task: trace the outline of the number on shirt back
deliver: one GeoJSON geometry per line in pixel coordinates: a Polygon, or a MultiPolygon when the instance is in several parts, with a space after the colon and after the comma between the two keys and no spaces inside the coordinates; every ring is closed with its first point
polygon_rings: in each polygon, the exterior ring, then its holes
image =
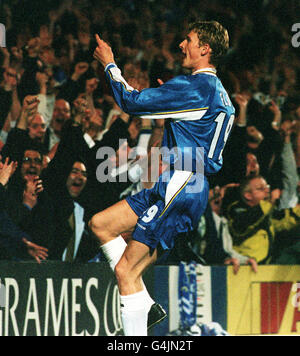
{"type": "MultiPolygon", "coordinates": [[[[224,124],[226,117],[226,113],[222,112],[216,117],[215,121],[217,124],[216,129],[210,148],[208,155],[208,158],[212,159],[214,156],[217,146],[219,142],[221,133],[222,133],[224,124]]],[[[232,128],[234,121],[234,115],[231,115],[226,128],[224,136],[224,140],[223,144],[218,160],[222,159],[222,154],[232,128]]]]}

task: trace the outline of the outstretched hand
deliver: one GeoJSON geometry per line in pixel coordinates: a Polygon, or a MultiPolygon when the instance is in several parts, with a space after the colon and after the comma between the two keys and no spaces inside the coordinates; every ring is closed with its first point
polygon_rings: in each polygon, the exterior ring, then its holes
{"type": "MultiPolygon", "coordinates": [[[[233,271],[235,275],[237,274],[240,268],[240,263],[238,259],[229,257],[231,258],[227,258],[224,262],[225,265],[232,265],[233,267],[233,271]]],[[[246,265],[250,265],[251,269],[254,273],[257,273],[258,271],[258,265],[255,259],[249,258],[246,263],[246,265]]]]}
{"type": "Polygon", "coordinates": [[[47,251],[48,253],[48,249],[44,247],[42,247],[31,242],[24,238],[23,238],[22,242],[26,245],[28,254],[32,257],[40,264],[41,262],[41,260],[46,260],[46,259],[48,256],[47,251]]]}
{"type": "Polygon", "coordinates": [[[237,274],[240,268],[240,263],[238,259],[234,258],[227,258],[224,262],[225,265],[232,265],[233,267],[233,271],[235,275],[237,274]]]}
{"type": "Polygon", "coordinates": [[[247,262],[245,263],[248,265],[250,265],[253,272],[256,273],[258,272],[258,264],[255,259],[249,258],[247,262]]]}
{"type": "Polygon", "coordinates": [[[43,192],[44,188],[43,187],[42,180],[40,180],[38,176],[25,176],[26,186],[23,193],[23,203],[30,207],[32,209],[37,205],[38,201],[38,197],[41,192],[43,192]]]}
{"type": "Polygon", "coordinates": [[[114,56],[111,47],[104,41],[100,39],[99,35],[96,34],[95,39],[96,37],[97,45],[98,45],[94,52],[94,53],[93,57],[99,62],[103,65],[104,69],[109,63],[115,63],[114,58],[114,56]]]}
{"type": "MultiPolygon", "coordinates": [[[[0,183],[4,186],[6,186],[9,180],[14,173],[17,167],[18,163],[13,161],[9,163],[9,158],[6,158],[5,162],[3,164],[0,160],[0,183]]],[[[0,157],[1,159],[1,155],[0,157]]]]}

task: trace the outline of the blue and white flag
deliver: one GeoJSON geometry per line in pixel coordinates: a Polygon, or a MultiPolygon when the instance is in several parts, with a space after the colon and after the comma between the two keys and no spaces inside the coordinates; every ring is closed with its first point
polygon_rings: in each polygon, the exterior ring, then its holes
{"type": "Polygon", "coordinates": [[[181,326],[184,328],[190,327],[196,323],[197,297],[197,289],[196,266],[196,262],[191,262],[188,266],[185,262],[181,262],[179,268],[179,303],[181,326]]]}

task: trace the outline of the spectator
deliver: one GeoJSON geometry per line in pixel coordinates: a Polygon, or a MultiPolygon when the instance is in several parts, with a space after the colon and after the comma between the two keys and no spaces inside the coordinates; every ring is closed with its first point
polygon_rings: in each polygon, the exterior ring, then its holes
{"type": "Polygon", "coordinates": [[[43,117],[43,116],[38,113],[28,122],[27,128],[28,130],[28,135],[30,139],[39,143],[42,144],[44,143],[46,130],[46,123],[43,117]]]}
{"type": "Polygon", "coordinates": [[[2,74],[0,71],[0,100],[1,104],[0,113],[0,129],[1,131],[7,118],[10,113],[11,115],[10,120],[14,122],[17,120],[20,114],[21,107],[17,90],[18,75],[15,69],[11,67],[6,68],[2,69],[2,74]]]}
{"type": "Polygon", "coordinates": [[[12,161],[9,165],[9,159],[6,159],[4,164],[0,162],[0,202],[1,200],[0,210],[0,259],[24,259],[25,254],[26,252],[35,259],[39,264],[41,259],[45,260],[47,256],[47,249],[39,246],[31,242],[31,237],[25,232],[20,229],[10,218],[5,208],[6,194],[6,187],[9,180],[14,173],[18,165],[12,161]]]}
{"type": "MultiPolygon", "coordinates": [[[[52,193],[60,193],[56,195],[55,206],[55,235],[49,247],[49,259],[70,262],[87,262],[97,254],[97,242],[89,235],[86,223],[88,221],[86,215],[84,208],[77,202],[87,183],[87,172],[84,162],[76,161],[73,165],[71,171],[68,176],[64,186],[58,190],[53,187],[52,193]]],[[[44,244],[49,240],[47,238],[44,244]]]]}
{"type": "Polygon", "coordinates": [[[5,157],[10,157],[16,161],[20,162],[27,147],[35,147],[39,150],[43,152],[43,154],[48,153],[45,143],[46,124],[43,117],[37,113],[38,100],[36,96],[27,96],[24,100],[20,119],[18,122],[17,127],[10,131],[5,145],[2,150],[2,155],[5,157]]]}
{"type": "MultiPolygon", "coordinates": [[[[252,105],[249,110],[249,100],[246,95],[237,94],[234,99],[239,106],[239,113],[229,142],[230,146],[224,155],[224,160],[227,164],[223,173],[224,178],[220,185],[231,183],[233,166],[235,161],[246,162],[246,156],[249,152],[255,155],[260,166],[260,174],[264,176],[269,181],[273,189],[277,188],[282,189],[283,182],[282,171],[282,156],[283,144],[278,131],[273,129],[271,125],[272,120],[279,114],[277,112],[272,119],[268,128],[264,129],[264,134],[258,127],[257,122],[266,120],[265,114],[261,114],[257,108],[262,109],[261,105],[252,100],[252,105]],[[255,109],[255,115],[253,112],[253,106],[255,109]],[[255,120],[250,118],[255,116],[255,120]]],[[[235,171],[234,179],[238,182],[245,176],[245,165],[239,165],[235,171]]],[[[271,110],[279,110],[277,106],[273,105],[271,110]]]]}
{"type": "MultiPolygon", "coordinates": [[[[280,197],[277,202],[280,209],[295,207],[298,201],[297,194],[297,188],[299,180],[296,168],[296,162],[290,142],[290,126],[286,123],[282,125],[281,131],[284,138],[284,144],[282,154],[282,159],[283,165],[282,169],[283,183],[283,190],[275,189],[271,190],[273,195],[278,194],[280,197]]],[[[252,153],[246,153],[246,171],[245,178],[251,178],[260,175],[260,166],[255,155],[252,153]]],[[[238,199],[239,201],[239,184],[236,186],[226,188],[226,193],[222,203],[223,210],[226,211],[228,206],[238,199]]]]}
{"type": "Polygon", "coordinates": [[[27,233],[31,238],[33,242],[41,245],[47,247],[46,241],[51,241],[54,233],[53,227],[54,219],[54,209],[52,201],[49,196],[44,190],[43,184],[41,178],[43,167],[43,155],[33,147],[26,150],[21,163],[18,169],[8,184],[3,204],[7,213],[15,224],[23,231],[27,233]]]}
{"type": "Polygon", "coordinates": [[[46,144],[49,152],[60,142],[62,131],[64,125],[71,117],[71,111],[70,104],[66,101],[62,99],[58,99],[55,101],[54,108],[52,118],[50,124],[47,129],[45,139],[46,144]]]}
{"type": "Polygon", "coordinates": [[[79,62],[75,64],[74,72],[72,75],[62,86],[59,91],[57,98],[62,98],[71,103],[77,98],[79,94],[84,93],[89,97],[91,96],[98,87],[98,78],[93,70],[87,62],[79,62]]]}
{"type": "Polygon", "coordinates": [[[260,264],[270,263],[272,258],[274,242],[277,233],[286,230],[290,230],[295,227],[300,223],[300,215],[299,204],[293,209],[286,209],[277,211],[274,204],[279,197],[274,195],[270,197],[270,187],[262,176],[247,178],[241,186],[241,193],[239,201],[232,204],[228,209],[227,216],[228,216],[230,232],[233,238],[233,245],[235,250],[242,255],[254,259],[260,264]]]}

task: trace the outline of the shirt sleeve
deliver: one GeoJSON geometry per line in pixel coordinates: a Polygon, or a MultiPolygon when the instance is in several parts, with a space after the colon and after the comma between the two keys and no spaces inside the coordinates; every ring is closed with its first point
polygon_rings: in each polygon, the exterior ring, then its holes
{"type": "Polygon", "coordinates": [[[249,258],[250,257],[239,254],[235,249],[234,251],[232,237],[229,231],[228,225],[227,221],[225,221],[224,228],[222,236],[223,242],[223,246],[226,253],[232,258],[238,259],[241,264],[246,264],[249,259],[249,258]]]}
{"type": "Polygon", "coordinates": [[[85,141],[89,147],[89,148],[93,148],[95,146],[95,142],[88,133],[85,133],[84,136],[83,135],[85,141]]]}
{"type": "Polygon", "coordinates": [[[40,94],[39,93],[38,98],[40,102],[38,106],[38,112],[42,115],[45,120],[47,127],[49,127],[51,123],[53,113],[55,102],[55,96],[53,95],[48,95],[40,94]]]}
{"type": "Polygon", "coordinates": [[[106,76],[110,83],[114,97],[118,105],[128,114],[144,118],[155,119],[171,118],[176,119],[190,119],[195,118],[200,119],[209,108],[207,104],[209,100],[209,90],[202,90],[200,86],[188,76],[178,76],[174,78],[157,88],[150,88],[139,91],[130,86],[123,77],[119,68],[114,64],[110,64],[105,68],[106,76]]]}
{"type": "Polygon", "coordinates": [[[283,179],[283,189],[282,194],[279,201],[280,203],[279,208],[281,209],[292,208],[296,206],[298,201],[297,196],[297,188],[299,179],[297,171],[297,166],[295,157],[291,143],[285,143],[283,147],[282,156],[281,154],[282,159],[283,179]]]}

